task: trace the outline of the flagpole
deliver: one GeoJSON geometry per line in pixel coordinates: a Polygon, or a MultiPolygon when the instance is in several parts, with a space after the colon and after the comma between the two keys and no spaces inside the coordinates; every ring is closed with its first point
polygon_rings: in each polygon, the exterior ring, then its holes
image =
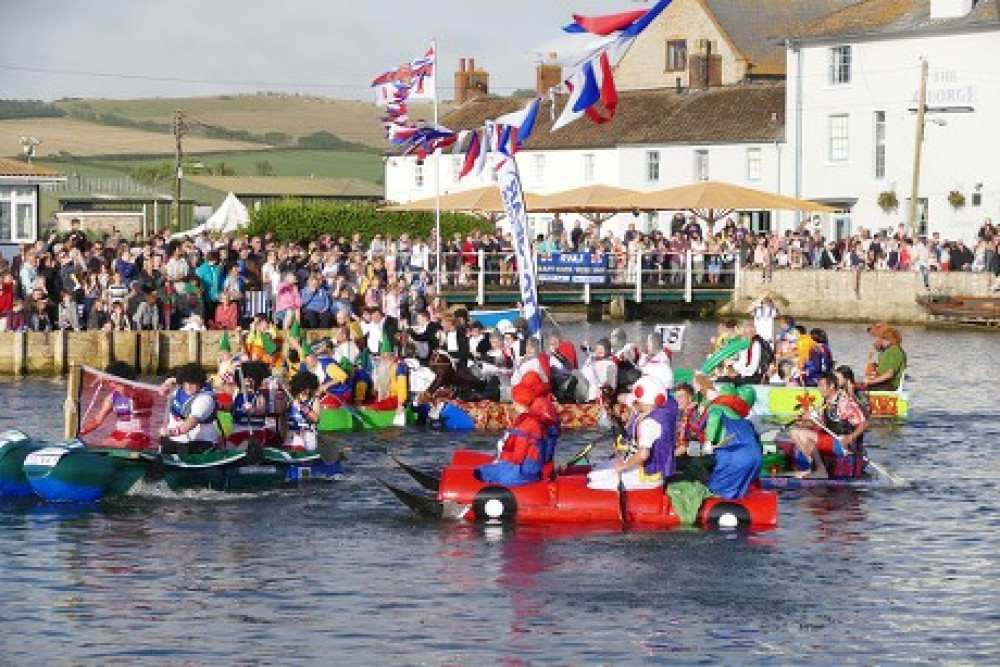
{"type": "MultiPolygon", "coordinates": [[[[442,249],[441,226],[440,191],[440,164],[441,150],[437,149],[432,154],[434,162],[435,216],[436,246],[436,283],[439,294],[443,287],[442,276],[442,249]]],[[[439,60],[437,42],[435,37],[432,41],[433,63],[432,68],[433,102],[433,121],[436,128],[439,122],[438,99],[438,91],[437,82],[439,71],[438,64],[439,60]]]]}

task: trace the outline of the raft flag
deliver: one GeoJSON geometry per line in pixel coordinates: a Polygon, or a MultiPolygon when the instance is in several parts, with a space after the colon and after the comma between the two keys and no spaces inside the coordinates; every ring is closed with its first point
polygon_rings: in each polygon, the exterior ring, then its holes
{"type": "Polygon", "coordinates": [[[506,159],[498,168],[498,183],[511,229],[519,279],[523,314],[528,323],[528,335],[535,335],[541,327],[541,312],[538,302],[534,266],[529,235],[528,220],[521,183],[515,159],[506,159]]]}

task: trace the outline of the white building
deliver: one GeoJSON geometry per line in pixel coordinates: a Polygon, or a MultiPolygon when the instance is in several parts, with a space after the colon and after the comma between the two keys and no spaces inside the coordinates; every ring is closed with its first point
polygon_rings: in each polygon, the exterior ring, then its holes
{"type": "Polygon", "coordinates": [[[895,228],[900,222],[909,222],[922,59],[927,61],[926,110],[918,192],[917,233],[939,232],[945,238],[971,240],[985,217],[997,218],[1000,207],[1000,136],[995,127],[1000,116],[1000,22],[996,0],[868,0],[844,9],[805,27],[787,41],[787,127],[786,194],[832,203],[849,210],[849,214],[831,217],[826,233],[836,236],[863,229],[895,228]],[[882,211],[877,202],[882,192],[894,192],[900,205],[896,211],[882,211]],[[948,194],[954,191],[964,196],[965,205],[957,209],[948,202],[948,194]]]}
{"type": "Polygon", "coordinates": [[[40,184],[64,180],[55,171],[39,166],[5,158],[0,158],[0,254],[6,257],[14,256],[21,244],[33,243],[38,239],[39,227],[39,194],[40,184]]]}

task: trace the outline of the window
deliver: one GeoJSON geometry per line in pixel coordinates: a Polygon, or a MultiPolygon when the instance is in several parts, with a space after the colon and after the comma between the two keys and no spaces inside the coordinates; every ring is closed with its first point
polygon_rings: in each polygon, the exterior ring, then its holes
{"type": "Polygon", "coordinates": [[[646,166],[647,170],[646,177],[647,182],[652,183],[658,183],[660,179],[660,151],[654,150],[646,151],[646,166]]]}
{"type": "Polygon", "coordinates": [[[881,180],[885,178],[885,167],[886,147],[885,143],[886,127],[886,111],[876,111],[874,121],[875,125],[874,132],[874,173],[875,179],[881,180]]]}
{"type": "Polygon", "coordinates": [[[595,174],[595,164],[596,162],[594,154],[583,154],[583,183],[593,183],[595,174]]]}
{"type": "Polygon", "coordinates": [[[543,186],[545,179],[545,168],[546,156],[542,154],[537,154],[533,156],[534,178],[536,185],[543,186]]]}
{"type": "Polygon", "coordinates": [[[414,186],[417,188],[422,188],[424,185],[424,162],[420,160],[415,162],[414,171],[414,186]]]}
{"type": "Polygon", "coordinates": [[[704,149],[695,150],[695,168],[694,181],[705,181],[709,180],[709,151],[704,149]]]}
{"type": "Polygon", "coordinates": [[[20,188],[0,187],[0,242],[30,242],[36,240],[36,221],[37,199],[35,190],[30,188],[20,188]]]}
{"type": "Polygon", "coordinates": [[[762,150],[758,147],[746,149],[746,157],[747,181],[757,181],[761,180],[762,159],[762,150]]]}
{"type": "Polygon", "coordinates": [[[464,156],[460,155],[456,155],[451,158],[452,174],[452,181],[456,183],[460,180],[461,169],[464,163],[464,156]]]}
{"type": "Polygon", "coordinates": [[[666,71],[670,72],[683,71],[687,69],[687,51],[686,40],[668,40],[666,44],[666,71]]]}
{"type": "Polygon", "coordinates": [[[849,160],[849,152],[848,115],[843,114],[829,116],[829,161],[834,162],[842,162],[849,160]]]}
{"type": "Polygon", "coordinates": [[[851,83],[852,51],[852,46],[837,46],[829,49],[830,59],[829,78],[830,84],[837,85],[847,84],[851,83]]]}

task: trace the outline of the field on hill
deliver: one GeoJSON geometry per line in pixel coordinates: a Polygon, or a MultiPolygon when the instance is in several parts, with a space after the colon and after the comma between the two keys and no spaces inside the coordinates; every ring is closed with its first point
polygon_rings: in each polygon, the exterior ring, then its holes
{"type": "MultiPolygon", "coordinates": [[[[267,163],[273,175],[286,177],[317,178],[357,178],[372,182],[381,182],[383,175],[382,156],[373,153],[315,150],[291,150],[274,149],[263,151],[246,151],[211,154],[188,154],[189,158],[212,170],[221,163],[236,176],[257,176],[262,174],[259,169],[260,163],[267,163]]],[[[88,176],[102,176],[125,173],[142,166],[161,164],[171,161],[165,157],[160,159],[88,161],[84,162],[53,160],[43,160],[39,162],[65,173],[76,173],[88,176]]],[[[198,170],[188,166],[185,171],[195,174],[198,170]]]]}
{"type": "MultiPolygon", "coordinates": [[[[245,130],[257,135],[263,135],[270,132],[287,134],[292,140],[318,132],[330,132],[345,140],[359,143],[377,150],[388,148],[380,123],[380,110],[369,102],[289,95],[266,95],[262,94],[171,99],[101,100],[68,100],[57,102],[56,106],[69,112],[115,115],[138,122],[147,121],[170,124],[175,110],[183,110],[195,131],[198,124],[235,130],[245,130]]],[[[430,104],[413,105],[411,114],[415,117],[431,117],[430,104]]]]}
{"type": "MultiPolygon", "coordinates": [[[[41,139],[43,143],[35,149],[37,158],[65,153],[78,156],[145,154],[158,154],[171,155],[174,151],[174,140],[171,135],[147,132],[126,128],[112,127],[65,118],[37,118],[0,121],[0,155],[15,156],[20,155],[20,136],[31,136],[41,139]]],[[[259,143],[239,142],[193,136],[185,139],[185,149],[194,152],[230,152],[248,150],[260,151],[262,147],[259,143]]]]}

